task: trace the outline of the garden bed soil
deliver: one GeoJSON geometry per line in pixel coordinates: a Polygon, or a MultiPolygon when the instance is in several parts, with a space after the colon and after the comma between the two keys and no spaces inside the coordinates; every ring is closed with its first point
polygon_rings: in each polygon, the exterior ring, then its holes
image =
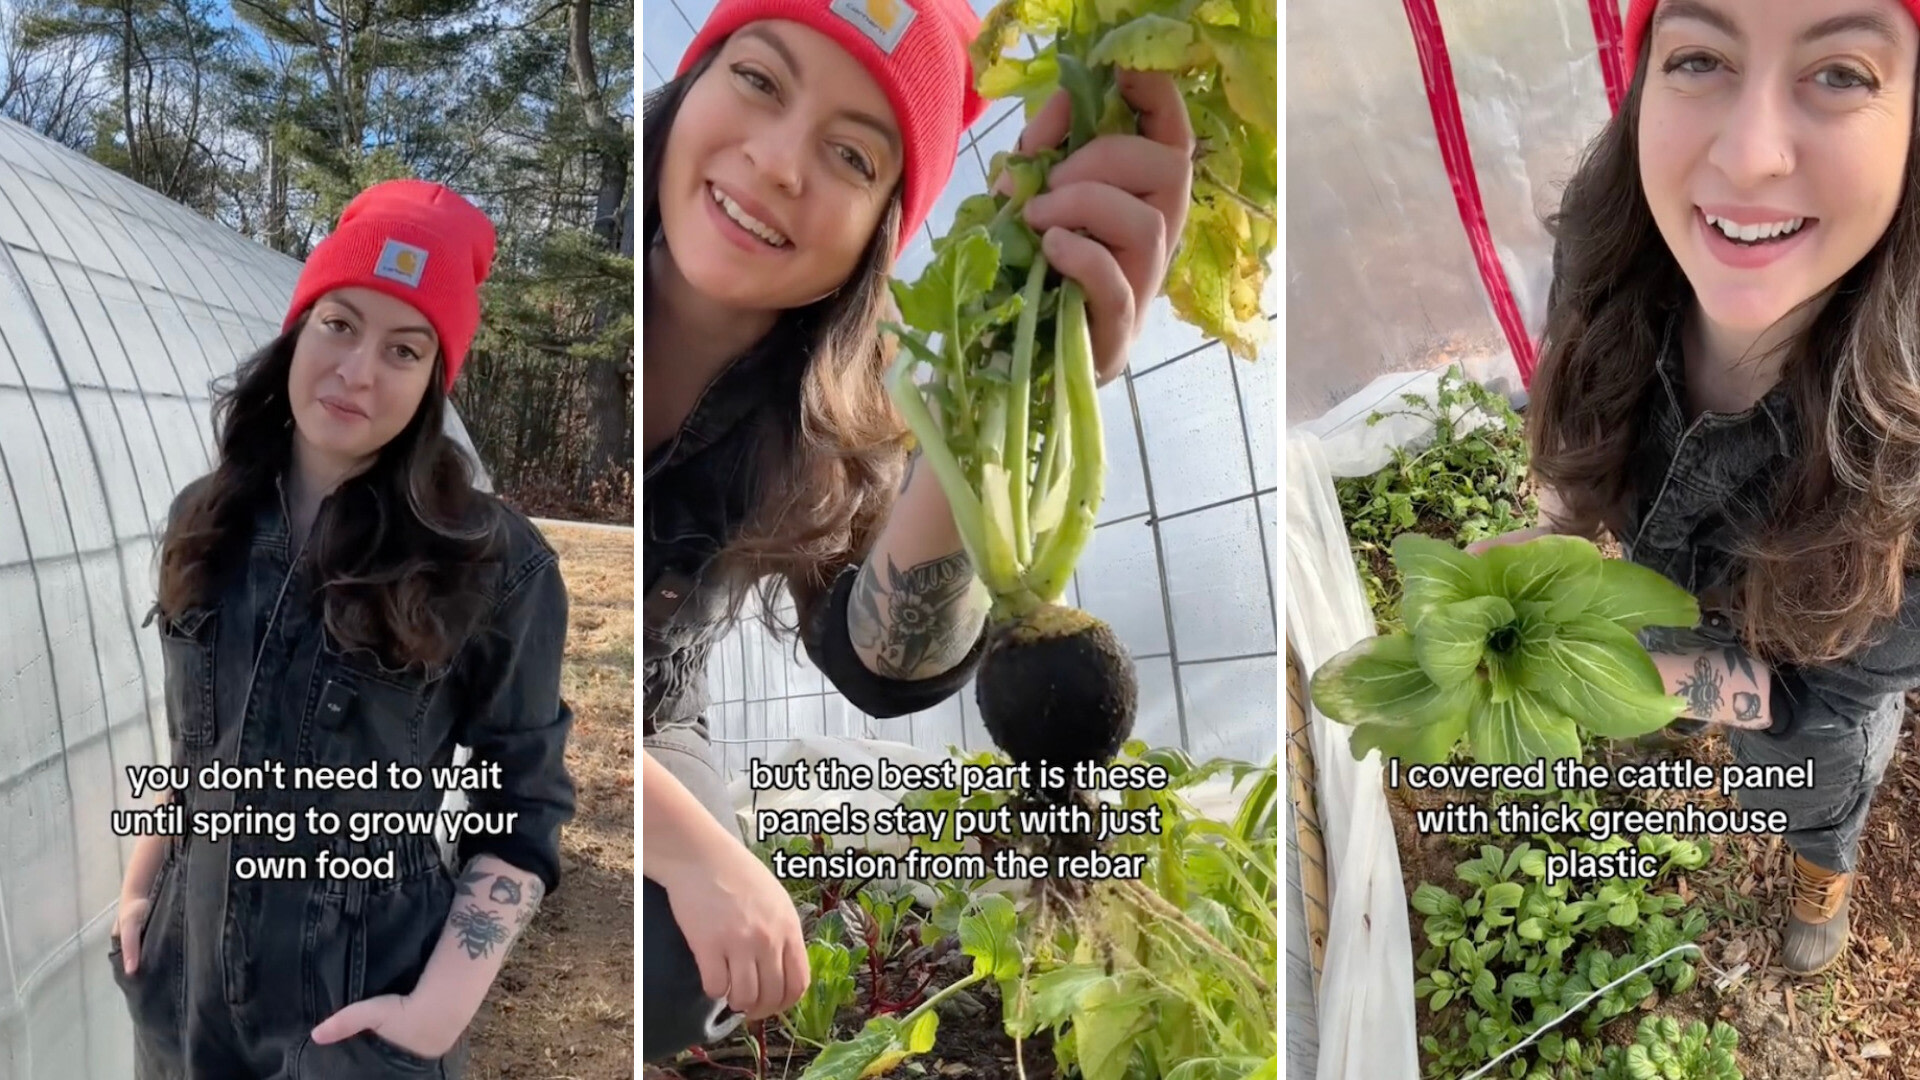
{"type": "MultiPolygon", "coordinates": [[[[1398,572],[1392,561],[1391,545],[1379,544],[1367,549],[1362,556],[1374,577],[1384,585],[1397,606],[1398,587],[1398,572]]],[[[1455,541],[1459,525],[1455,520],[1431,513],[1422,513],[1412,528],[1405,530],[1435,539],[1455,541]]],[[[1610,536],[1603,534],[1597,545],[1604,557],[1612,559],[1623,557],[1623,553],[1619,543],[1610,536]]],[[[1529,480],[1521,484],[1515,499],[1521,504],[1534,495],[1533,483],[1529,480]]]]}
{"type": "MultiPolygon", "coordinates": [[[[1636,1014],[1620,1018],[1601,1032],[1605,1042],[1630,1043],[1640,1014],[1671,1015],[1680,1022],[1725,1020],[1741,1034],[1736,1058],[1747,1080],[1920,1080],[1920,930],[1915,930],[1914,913],[1920,910],[1920,758],[1912,744],[1920,693],[1911,694],[1897,750],[1870,813],[1853,900],[1851,938],[1846,954],[1825,973],[1797,979],[1776,964],[1790,891],[1789,850],[1776,836],[1715,836],[1710,864],[1695,873],[1669,878],[1684,898],[1708,912],[1709,924],[1698,940],[1712,967],[1702,964],[1697,987],[1673,999],[1653,998],[1636,1014]],[[1723,990],[1716,989],[1720,971],[1732,971],[1744,962],[1748,970],[1723,990]]],[[[1442,835],[1422,836],[1415,827],[1415,810],[1455,803],[1488,801],[1482,792],[1387,790],[1407,896],[1425,881],[1458,891],[1454,866],[1476,855],[1480,837],[1467,847],[1442,835]]],[[[1718,765],[1731,761],[1725,738],[1711,733],[1666,752],[1718,765]]],[[[1706,808],[1732,806],[1731,800],[1709,790],[1655,793],[1642,800],[1650,805],[1675,805],[1689,801],[1706,808]]],[[[1409,906],[1410,950],[1424,951],[1423,917],[1409,906]]],[[[1419,1034],[1438,1033],[1445,1027],[1423,1004],[1418,1007],[1419,1034]]],[[[1651,756],[1647,751],[1622,746],[1613,755],[1651,756]]],[[[1495,835],[1484,840],[1508,847],[1517,838],[1495,835]]]]}

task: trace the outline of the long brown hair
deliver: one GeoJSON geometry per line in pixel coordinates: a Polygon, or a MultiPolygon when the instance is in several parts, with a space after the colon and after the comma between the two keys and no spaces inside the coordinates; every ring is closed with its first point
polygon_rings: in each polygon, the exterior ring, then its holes
{"type": "MultiPolygon", "coordinates": [[[[1919,555],[1912,542],[1920,521],[1920,278],[1920,158],[1910,144],[1902,197],[1888,229],[1872,249],[1821,298],[1825,304],[1784,348],[1781,381],[1794,415],[1792,461],[1741,543],[1730,598],[1750,650],[1771,661],[1813,665],[1846,657],[1872,643],[1902,602],[1904,575],[1919,555]]],[[[1644,46],[1635,77],[1617,113],[1589,148],[1550,224],[1556,243],[1554,283],[1541,359],[1528,412],[1533,472],[1567,504],[1570,527],[1594,536],[1603,525],[1619,534],[1632,488],[1629,460],[1644,442],[1665,329],[1688,310],[1692,289],[1656,227],[1642,189],[1636,146],[1648,57],[1644,46]]]]}
{"type": "MultiPolygon", "coordinates": [[[[797,630],[775,614],[778,589],[784,585],[793,600],[799,625],[805,625],[839,572],[866,554],[895,501],[905,458],[907,430],[886,392],[884,376],[897,345],[878,328],[893,310],[888,281],[902,214],[897,187],[879,226],[849,279],[835,293],[806,307],[785,311],[752,352],[767,359],[774,384],[756,433],[752,512],[739,533],[728,542],[709,571],[732,583],[732,615],[737,615],[749,588],[758,588],[764,623],[777,635],[797,630]]],[[[671,126],[689,87],[709,68],[716,49],[683,76],[647,95],[644,108],[642,148],[642,236],[651,244],[661,228],[657,188],[671,126]]]]}
{"type": "MultiPolygon", "coordinates": [[[[316,526],[311,548],[326,628],[340,648],[368,648],[390,667],[445,665],[488,606],[484,569],[501,538],[496,502],[475,487],[471,460],[443,428],[448,400],[440,373],[441,359],[413,420],[380,450],[370,467],[341,484],[316,526]]],[[[278,480],[292,462],[292,418],[287,391],[295,344],[305,319],[245,360],[213,408],[218,458],[214,471],[190,484],[177,500],[160,544],[159,610],[167,618],[211,602],[223,575],[243,568],[255,513],[262,500],[278,498],[278,480]]]]}

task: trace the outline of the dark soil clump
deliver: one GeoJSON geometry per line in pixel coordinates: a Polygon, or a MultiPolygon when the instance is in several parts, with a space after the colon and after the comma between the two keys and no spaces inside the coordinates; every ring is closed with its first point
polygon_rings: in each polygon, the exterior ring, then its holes
{"type": "MultiPolygon", "coordinates": [[[[1127,652],[1109,626],[1078,609],[1050,604],[992,630],[976,683],[976,701],[991,739],[1018,764],[1058,766],[1069,778],[1076,763],[1110,763],[1131,734],[1137,706],[1137,676],[1127,652]]],[[[1061,786],[1037,778],[1034,788],[1058,790],[1061,786]]]]}

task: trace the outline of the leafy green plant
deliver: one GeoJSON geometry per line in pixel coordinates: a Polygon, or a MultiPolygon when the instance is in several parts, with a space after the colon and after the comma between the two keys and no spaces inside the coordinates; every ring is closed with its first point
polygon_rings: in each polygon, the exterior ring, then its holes
{"type": "MultiPolygon", "coordinates": [[[[974,890],[966,883],[936,883],[937,902],[925,922],[894,905],[894,922],[915,924],[927,941],[950,925],[975,963],[972,975],[927,994],[909,1010],[869,1015],[860,1031],[827,1044],[803,1075],[806,1080],[846,1080],[876,1076],[932,1049],[939,1031],[938,1005],[964,988],[991,980],[1001,999],[1005,1029],[1022,1040],[1047,1030],[1062,1075],[1073,1069],[1086,1080],[1121,1080],[1139,1074],[1186,1080],[1270,1080],[1277,1075],[1277,991],[1261,973],[1277,959],[1278,766],[1220,760],[1197,764],[1181,751],[1149,750],[1136,740],[1122,747],[1121,765],[1154,763],[1168,770],[1168,787],[1119,792],[1115,806],[1121,811],[1159,810],[1160,831],[1115,836],[1107,849],[1116,855],[1146,855],[1139,879],[1096,881],[1078,908],[1063,915],[1032,892],[1017,905],[1005,895],[974,890]],[[1183,793],[1219,775],[1244,794],[1233,821],[1214,821],[1198,813],[1183,793]]],[[[815,922],[815,934],[842,933],[877,944],[885,909],[898,902],[861,900],[815,922]]],[[[809,1037],[820,1032],[821,1017],[852,1002],[851,980],[835,979],[839,989],[801,1000],[809,1037]]],[[[957,789],[910,794],[909,801],[930,805],[958,805],[957,789]]],[[[847,970],[877,953],[857,947],[843,950],[847,970]]],[[[916,844],[955,844],[952,836],[916,844]]],[[[788,1022],[801,1031],[803,1022],[792,1013],[788,1022]]],[[[827,948],[828,966],[840,958],[827,948]]]]}
{"type": "Polygon", "coordinates": [[[858,921],[867,932],[870,947],[888,956],[898,950],[909,931],[911,923],[919,921],[914,918],[914,897],[907,891],[899,888],[890,895],[869,888],[855,897],[861,915],[858,921]]]}
{"type": "MultiPolygon", "coordinates": [[[[1483,1065],[1571,1010],[1581,1008],[1578,1030],[1590,1039],[1612,1020],[1638,1007],[1664,986],[1669,993],[1684,993],[1697,979],[1695,966],[1685,953],[1675,955],[1586,1001],[1595,992],[1676,946],[1694,940],[1705,928],[1705,917],[1694,911],[1678,922],[1669,916],[1685,906],[1676,892],[1657,893],[1646,878],[1580,882],[1565,878],[1546,882],[1546,850],[1535,841],[1559,841],[1538,835],[1508,848],[1486,843],[1478,856],[1456,865],[1455,876],[1472,889],[1464,898],[1429,882],[1419,885],[1411,899],[1429,946],[1416,959],[1416,995],[1435,1016],[1449,1016],[1451,1021],[1422,1040],[1430,1076],[1450,1076],[1483,1065]],[[1627,947],[1618,954],[1607,946],[1617,935],[1627,947]],[[1622,923],[1623,911],[1637,913],[1633,921],[1622,923]]],[[[1504,1074],[1528,1080],[1587,1080],[1593,1063],[1561,1036],[1551,1035],[1515,1057],[1504,1074]]],[[[1574,837],[1571,843],[1603,851],[1607,844],[1574,837]]],[[[1661,875],[1685,864],[1671,861],[1661,867],[1661,875]]]]}
{"type": "MultiPolygon", "coordinates": [[[[976,790],[963,797],[960,788],[933,788],[909,790],[902,795],[901,804],[911,809],[936,813],[943,823],[941,835],[916,837],[915,845],[929,854],[955,854],[964,850],[969,840],[979,843],[989,859],[998,838],[990,833],[963,836],[958,834],[959,815],[954,811],[965,809],[977,820],[990,820],[1001,807],[1014,800],[1009,792],[993,789],[976,790]]],[[[1001,756],[990,750],[982,750],[969,755],[959,755],[960,764],[984,769],[1002,762],[1001,756]]]]}
{"type": "Polygon", "coordinates": [[[1119,793],[1122,811],[1159,810],[1160,832],[1115,837],[1113,851],[1147,855],[1140,879],[1099,882],[1075,918],[1055,923],[1050,906],[1041,905],[1028,939],[1032,946],[1029,970],[1016,994],[1005,999],[1005,1026],[1020,1039],[1049,1029],[1062,1076],[1074,1070],[1085,1080],[1119,1080],[1144,1075],[1180,1080],[1272,1080],[1277,1072],[1277,990],[1265,974],[1277,961],[1278,762],[1260,766],[1221,759],[1197,765],[1179,750],[1154,750],[1133,741],[1122,758],[1162,764],[1171,777],[1165,790],[1137,789],[1119,793]],[[1200,815],[1182,792],[1224,772],[1244,795],[1233,822],[1217,822],[1200,815]]]}
{"type": "Polygon", "coordinates": [[[1401,397],[1406,408],[1371,413],[1366,422],[1371,426],[1393,417],[1409,416],[1433,427],[1432,440],[1416,451],[1395,446],[1392,463],[1368,476],[1336,480],[1336,490],[1361,579],[1383,633],[1398,628],[1399,578],[1387,556],[1394,537],[1410,530],[1465,544],[1532,525],[1539,507],[1526,485],[1529,457],[1520,417],[1503,396],[1468,379],[1457,365],[1441,371],[1434,397],[1409,392],[1401,397]]]}
{"type": "Polygon", "coordinates": [[[1031,109],[1063,88],[1070,102],[1069,133],[1062,147],[996,155],[991,171],[997,191],[965,199],[918,280],[891,285],[903,324],[887,324],[903,346],[888,378],[889,391],[947,499],[970,561],[991,599],[992,640],[975,682],[987,732],[1018,762],[1108,760],[1130,733],[1136,689],[1132,663],[1105,623],[1059,603],[1091,535],[1105,488],[1104,442],[1085,297],[1080,285],[1054,271],[1022,210],[1045,189],[1050,168],[1100,135],[1137,133],[1140,121],[1120,89],[1121,69],[1171,74],[1178,85],[1200,144],[1191,204],[1165,291],[1176,315],[1250,360],[1270,329],[1259,308],[1268,262],[1277,240],[1277,6],[1274,0],[1004,0],[988,15],[970,52],[982,96],[1023,98],[1031,109]]]}
{"type": "MultiPolygon", "coordinates": [[[[1045,169],[1100,134],[1132,133],[1136,119],[1118,89],[1117,68],[1168,73],[1176,80],[1198,143],[1191,207],[1164,289],[1178,317],[1225,343],[1234,354],[1252,359],[1266,334],[1259,305],[1278,228],[1277,7],[1267,0],[1003,0],[987,16],[971,50],[979,93],[988,98],[1021,98],[1030,117],[1062,87],[1072,99],[1071,128],[1066,147],[1036,155],[997,155],[991,171],[1006,167],[1017,178],[1016,204],[1045,189],[1045,169]]],[[[994,238],[1008,255],[1025,255],[1037,239],[1029,232],[996,230],[994,238]]],[[[1005,212],[993,216],[1001,227],[1015,216],[1005,212]]]]}
{"type": "Polygon", "coordinates": [[[1376,748],[1385,756],[1421,762],[1443,762],[1464,735],[1476,760],[1500,763],[1529,763],[1544,758],[1580,757],[1582,728],[1604,737],[1633,738],[1665,726],[1685,711],[1685,701],[1671,694],[1635,633],[1646,626],[1695,626],[1699,617],[1697,600],[1656,572],[1622,560],[1608,559],[1588,540],[1569,536],[1547,536],[1470,555],[1450,543],[1407,532],[1393,542],[1393,560],[1405,584],[1400,609],[1407,630],[1366,640],[1326,662],[1312,678],[1312,699],[1325,716],[1354,727],[1350,750],[1357,760],[1376,748]]]}
{"type": "Polygon", "coordinates": [[[879,1075],[914,1056],[932,1050],[939,1022],[937,1004],[975,984],[990,979],[1005,985],[1020,976],[1022,958],[1014,935],[1016,919],[1012,902],[1002,895],[992,894],[979,897],[960,922],[961,948],[976,961],[970,974],[931,995],[905,1016],[873,1015],[853,1038],[828,1045],[802,1074],[801,1080],[852,1080],[879,1075]]]}
{"type": "Polygon", "coordinates": [[[857,990],[851,971],[853,960],[848,947],[831,942],[809,941],[807,951],[811,980],[801,998],[787,1014],[787,1021],[797,1038],[821,1047],[833,1038],[834,1022],[840,1010],[854,1002],[857,990]]]}
{"type": "Polygon", "coordinates": [[[1535,1062],[1517,1059],[1507,1074],[1517,1080],[1593,1080],[1595,1073],[1603,1067],[1604,1058],[1602,1045],[1591,1040],[1585,1041],[1554,1032],[1544,1036],[1534,1045],[1538,1048],[1535,1062]]]}
{"type": "Polygon", "coordinates": [[[1738,1030],[1717,1020],[1710,1029],[1704,1021],[1693,1020],[1683,1028],[1673,1016],[1645,1017],[1638,1026],[1635,1042],[1626,1048],[1609,1047],[1605,1068],[1593,1075],[1593,1080],[1745,1080],[1735,1055],[1738,1044],[1738,1030]]]}

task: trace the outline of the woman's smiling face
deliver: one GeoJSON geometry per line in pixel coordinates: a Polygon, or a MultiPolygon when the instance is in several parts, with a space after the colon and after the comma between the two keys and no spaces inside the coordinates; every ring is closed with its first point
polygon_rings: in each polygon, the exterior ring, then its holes
{"type": "Polygon", "coordinates": [[[725,40],[712,62],[685,93],[668,137],[659,183],[660,208],[668,251],[678,271],[699,293],[727,306],[757,310],[780,310],[804,306],[834,291],[854,272],[874,235],[903,171],[902,137],[886,94],[865,68],[828,36],[792,21],[763,21],[747,25],[725,40]]]}
{"type": "Polygon", "coordinates": [[[1805,301],[1823,293],[1867,254],[1883,235],[1900,200],[1913,123],[1916,57],[1920,44],[1913,17],[1896,0],[1664,0],[1653,16],[1639,121],[1639,157],[1643,188],[1657,226],[1692,286],[1704,315],[1717,327],[1738,334],[1760,334],[1805,301]]]}

